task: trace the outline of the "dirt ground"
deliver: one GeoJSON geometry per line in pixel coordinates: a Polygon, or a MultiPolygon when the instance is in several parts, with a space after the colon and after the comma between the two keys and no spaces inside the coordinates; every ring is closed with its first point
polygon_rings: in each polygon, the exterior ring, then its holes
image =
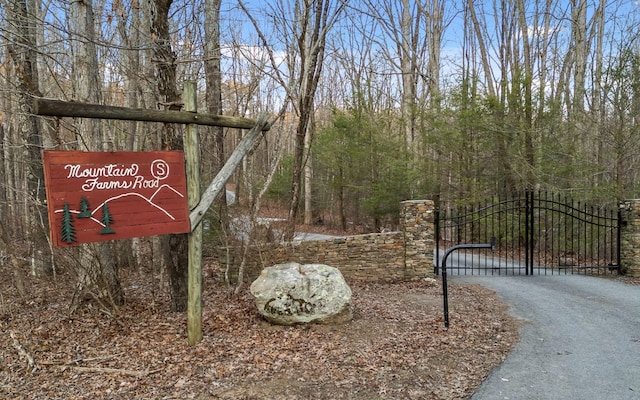
{"type": "Polygon", "coordinates": [[[449,286],[450,327],[444,329],[441,281],[427,281],[392,284],[370,284],[352,281],[354,320],[339,326],[316,325],[285,327],[271,325],[261,319],[247,290],[234,297],[218,278],[221,274],[212,261],[205,268],[203,299],[204,304],[203,341],[192,348],[186,344],[186,314],[170,313],[166,295],[153,290],[155,281],[149,271],[121,271],[127,302],[116,312],[89,303],[70,312],[71,278],[63,273],[53,279],[15,279],[7,266],[0,266],[0,398],[7,399],[384,399],[467,399],[491,370],[502,361],[517,341],[519,322],[507,315],[507,309],[492,291],[478,286],[449,286]]]}

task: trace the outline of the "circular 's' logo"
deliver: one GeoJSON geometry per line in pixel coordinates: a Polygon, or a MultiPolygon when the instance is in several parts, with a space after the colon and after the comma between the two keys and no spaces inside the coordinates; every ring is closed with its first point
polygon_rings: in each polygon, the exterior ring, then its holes
{"type": "Polygon", "coordinates": [[[170,170],[169,165],[167,162],[161,159],[156,159],[151,164],[151,174],[155,179],[162,180],[166,179],[169,175],[170,170]]]}

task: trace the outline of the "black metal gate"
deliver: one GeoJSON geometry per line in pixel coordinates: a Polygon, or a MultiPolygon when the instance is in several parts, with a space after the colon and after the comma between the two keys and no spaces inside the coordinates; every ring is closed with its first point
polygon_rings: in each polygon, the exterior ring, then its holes
{"type": "Polygon", "coordinates": [[[448,247],[468,243],[489,243],[495,237],[495,252],[471,250],[457,254],[447,267],[447,273],[455,275],[521,275],[583,273],[588,274],[605,274],[618,270],[620,257],[620,225],[621,213],[618,207],[605,208],[581,203],[552,193],[528,190],[506,198],[496,198],[477,204],[436,210],[436,240],[435,273],[438,274],[442,255],[448,247]]]}

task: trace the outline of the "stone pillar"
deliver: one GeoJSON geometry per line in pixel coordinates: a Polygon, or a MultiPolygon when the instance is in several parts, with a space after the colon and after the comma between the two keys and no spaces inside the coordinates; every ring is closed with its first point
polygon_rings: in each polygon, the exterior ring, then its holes
{"type": "Polygon", "coordinates": [[[404,233],[405,249],[405,277],[407,280],[418,279],[426,277],[433,277],[434,273],[433,261],[435,245],[435,206],[433,200],[412,200],[402,202],[400,214],[400,230],[404,233]]]}
{"type": "Polygon", "coordinates": [[[620,245],[620,258],[621,272],[626,272],[628,276],[640,277],[640,199],[633,199],[631,200],[625,200],[622,211],[622,220],[619,227],[621,236],[620,245]]]}

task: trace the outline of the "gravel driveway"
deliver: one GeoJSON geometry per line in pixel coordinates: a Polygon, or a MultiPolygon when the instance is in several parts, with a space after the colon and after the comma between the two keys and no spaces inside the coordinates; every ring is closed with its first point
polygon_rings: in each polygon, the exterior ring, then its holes
{"type": "MultiPolygon", "coordinates": [[[[558,276],[468,276],[451,276],[450,283],[476,283],[496,290],[511,307],[512,315],[525,320],[521,333],[521,341],[502,365],[493,371],[472,399],[479,400],[570,399],[591,400],[614,399],[640,399],[640,287],[602,278],[576,275],[558,276]]],[[[450,309],[455,309],[455,297],[450,297],[450,309]]],[[[452,318],[451,325],[457,322],[452,318]]]]}

